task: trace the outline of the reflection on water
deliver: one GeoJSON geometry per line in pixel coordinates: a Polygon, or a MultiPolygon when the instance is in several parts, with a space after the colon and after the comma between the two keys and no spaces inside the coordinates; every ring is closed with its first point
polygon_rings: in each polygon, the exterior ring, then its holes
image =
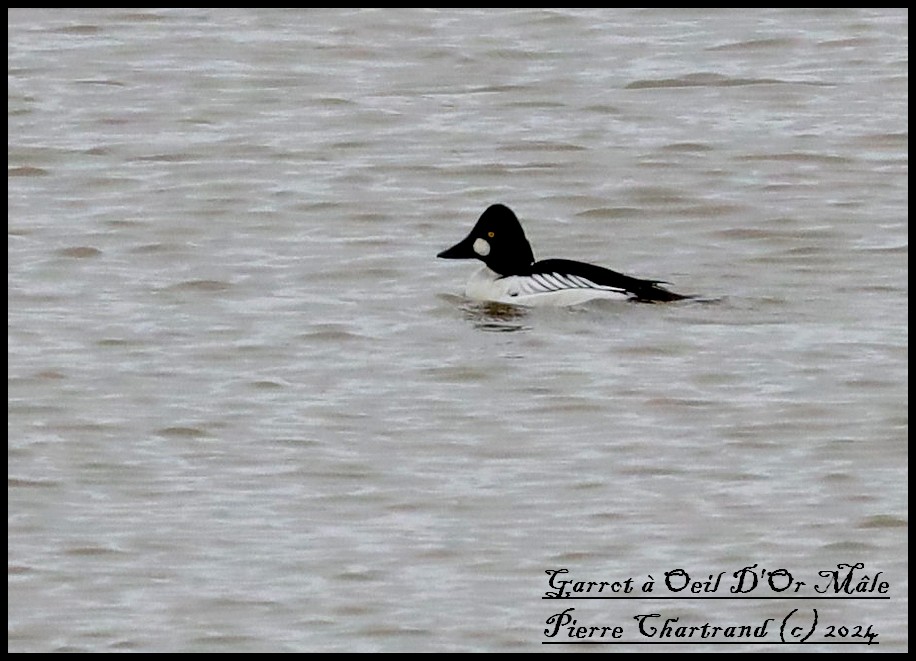
{"type": "Polygon", "coordinates": [[[519,322],[526,318],[529,312],[526,308],[501,303],[489,302],[465,301],[461,307],[466,319],[472,322],[475,328],[483,331],[494,332],[513,332],[530,330],[531,327],[519,322]]]}

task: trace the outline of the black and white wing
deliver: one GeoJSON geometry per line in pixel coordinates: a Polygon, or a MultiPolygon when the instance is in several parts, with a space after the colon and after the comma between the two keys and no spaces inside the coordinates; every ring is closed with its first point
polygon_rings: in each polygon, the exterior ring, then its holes
{"type": "Polygon", "coordinates": [[[548,271],[538,272],[519,278],[519,295],[530,295],[578,289],[604,291],[620,294],[626,296],[628,291],[620,287],[600,284],[579,275],[557,271],[546,270],[548,271]]]}
{"type": "Polygon", "coordinates": [[[648,302],[680,300],[687,297],[661,288],[658,281],[644,280],[621,274],[606,268],[582,262],[560,259],[549,259],[533,263],[519,284],[522,294],[534,294],[576,289],[598,290],[622,294],[636,300],[648,302]]]}

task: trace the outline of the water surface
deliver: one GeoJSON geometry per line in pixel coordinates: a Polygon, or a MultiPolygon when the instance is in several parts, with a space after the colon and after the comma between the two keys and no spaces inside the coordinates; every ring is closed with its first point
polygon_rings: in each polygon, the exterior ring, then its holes
{"type": "MultiPolygon", "coordinates": [[[[8,15],[8,647],[10,651],[563,651],[577,648],[541,645],[546,618],[572,604],[589,624],[634,626],[635,613],[659,612],[687,623],[752,624],[816,606],[826,623],[875,625],[879,651],[907,650],[908,219],[908,16],[905,10],[20,10],[8,15]],[[495,201],[518,212],[538,256],[588,260],[716,301],[667,305],[604,303],[567,310],[493,309],[461,298],[472,264],[435,260],[495,201]],[[680,567],[699,578],[756,564],[809,580],[842,562],[861,562],[891,583],[890,600],[545,602],[546,569],[563,567],[588,580],[646,579],[680,567]]],[[[619,646],[582,650],[655,651],[668,648],[619,646]]],[[[782,649],[699,645],[688,650],[782,649]]]]}

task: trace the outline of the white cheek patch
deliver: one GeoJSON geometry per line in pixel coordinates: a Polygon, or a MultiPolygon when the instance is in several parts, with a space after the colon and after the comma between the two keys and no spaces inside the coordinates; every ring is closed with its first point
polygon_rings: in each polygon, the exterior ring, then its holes
{"type": "Polygon", "coordinates": [[[482,238],[479,238],[474,241],[473,245],[473,249],[475,253],[482,257],[487,256],[490,252],[490,244],[482,238]]]}

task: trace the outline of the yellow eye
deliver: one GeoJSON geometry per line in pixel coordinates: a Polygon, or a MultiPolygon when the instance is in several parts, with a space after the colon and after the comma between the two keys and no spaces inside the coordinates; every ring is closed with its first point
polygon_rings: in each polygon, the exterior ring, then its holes
{"type": "Polygon", "coordinates": [[[495,234],[493,231],[489,231],[488,233],[488,237],[491,238],[492,238],[496,235],[495,234]]]}

